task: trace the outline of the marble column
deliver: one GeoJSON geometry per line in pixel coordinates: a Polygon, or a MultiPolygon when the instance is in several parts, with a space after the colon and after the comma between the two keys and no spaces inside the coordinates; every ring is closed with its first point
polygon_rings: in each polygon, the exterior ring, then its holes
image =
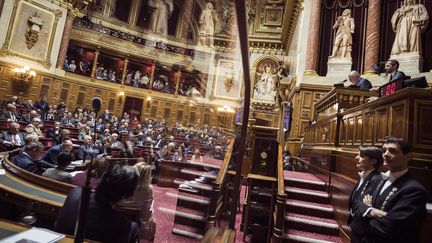
{"type": "Polygon", "coordinates": [[[125,78],[127,74],[127,71],[129,59],[128,57],[126,58],[125,58],[123,70],[121,80],[121,84],[124,84],[125,78]]]}
{"type": "Polygon", "coordinates": [[[305,74],[316,75],[317,73],[317,65],[319,50],[318,51],[320,32],[320,22],[321,12],[322,0],[313,0],[312,6],[311,13],[308,37],[307,51],[306,60],[305,74]]]}
{"type": "Polygon", "coordinates": [[[180,26],[180,35],[179,37],[183,39],[187,40],[192,21],[193,15],[193,11],[192,13],[194,1],[192,0],[183,0],[182,3],[182,20],[180,26]]]}
{"type": "Polygon", "coordinates": [[[181,72],[179,69],[176,74],[176,82],[175,93],[175,97],[179,96],[178,95],[180,80],[181,76],[181,72]]]}
{"type": "Polygon", "coordinates": [[[97,70],[97,65],[99,57],[100,52],[99,51],[99,46],[97,50],[96,48],[95,54],[95,58],[94,58],[92,67],[91,76],[92,80],[94,80],[95,76],[96,68],[97,70]]]}
{"type": "Polygon", "coordinates": [[[375,74],[372,67],[374,64],[378,63],[379,59],[379,43],[380,33],[381,15],[380,17],[382,0],[369,0],[367,20],[366,39],[365,50],[364,74],[368,75],[375,74]]]}
{"type": "Polygon", "coordinates": [[[63,67],[64,62],[66,58],[69,43],[70,37],[72,31],[73,23],[75,16],[72,11],[69,10],[67,14],[66,20],[61,43],[58,57],[56,67],[62,69],[63,67]]]}

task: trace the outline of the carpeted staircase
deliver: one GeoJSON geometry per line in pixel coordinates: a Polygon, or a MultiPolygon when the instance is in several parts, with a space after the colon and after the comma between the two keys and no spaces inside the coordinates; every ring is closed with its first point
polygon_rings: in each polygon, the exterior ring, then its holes
{"type": "Polygon", "coordinates": [[[286,171],[284,175],[285,185],[285,191],[287,195],[284,231],[284,242],[306,242],[315,243],[342,242],[338,236],[338,225],[334,219],[334,212],[330,202],[329,194],[327,193],[328,185],[310,173],[294,172],[286,171]]]}

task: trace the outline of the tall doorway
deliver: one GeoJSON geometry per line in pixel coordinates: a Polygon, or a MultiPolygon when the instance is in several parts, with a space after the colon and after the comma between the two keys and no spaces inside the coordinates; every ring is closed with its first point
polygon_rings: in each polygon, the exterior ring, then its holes
{"type": "Polygon", "coordinates": [[[132,119],[136,116],[141,122],[141,113],[143,105],[143,99],[135,98],[126,96],[123,112],[127,112],[130,116],[131,120],[132,119]]]}

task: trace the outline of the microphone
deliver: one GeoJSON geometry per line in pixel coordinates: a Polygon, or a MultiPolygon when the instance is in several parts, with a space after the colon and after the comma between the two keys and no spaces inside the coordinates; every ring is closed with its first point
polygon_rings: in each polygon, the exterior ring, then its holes
{"type": "Polygon", "coordinates": [[[333,86],[336,87],[344,87],[344,83],[348,81],[348,79],[346,79],[344,80],[334,84],[333,86]]]}
{"type": "Polygon", "coordinates": [[[102,101],[101,98],[96,96],[96,98],[95,96],[92,100],[92,107],[95,113],[97,114],[100,110],[102,105],[102,101]]]}

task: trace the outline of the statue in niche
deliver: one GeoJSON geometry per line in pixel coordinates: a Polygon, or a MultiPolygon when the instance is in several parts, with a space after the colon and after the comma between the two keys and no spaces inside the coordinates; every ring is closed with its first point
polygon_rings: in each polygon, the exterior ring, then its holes
{"type": "Polygon", "coordinates": [[[199,22],[200,26],[200,45],[204,45],[212,47],[214,42],[213,38],[214,34],[214,32],[215,22],[218,21],[217,13],[214,8],[212,3],[207,3],[207,8],[203,10],[200,16],[199,22]]]}
{"type": "Polygon", "coordinates": [[[253,98],[261,100],[274,101],[276,96],[276,86],[278,79],[277,73],[273,72],[271,66],[265,65],[264,68],[264,72],[260,74],[258,72],[259,78],[259,79],[254,86],[254,94],[253,98]]]}
{"type": "Polygon", "coordinates": [[[400,8],[396,10],[391,19],[391,22],[393,30],[396,34],[394,42],[392,48],[391,54],[394,55],[411,52],[417,52],[421,55],[421,33],[425,31],[427,27],[429,18],[427,10],[424,5],[420,4],[416,4],[416,0],[405,0],[400,8]]]}
{"type": "Polygon", "coordinates": [[[153,12],[150,19],[151,26],[154,28],[154,33],[166,36],[168,33],[168,20],[170,17],[174,9],[174,5],[172,0],[149,0],[148,2],[148,6],[152,8],[153,12]]]}
{"type": "Polygon", "coordinates": [[[336,35],[331,56],[328,58],[333,58],[335,57],[351,59],[352,45],[352,35],[355,29],[354,20],[351,16],[351,10],[345,9],[342,14],[342,15],[338,17],[332,29],[336,29],[336,35]]]}
{"type": "Polygon", "coordinates": [[[33,16],[28,18],[28,21],[29,27],[26,31],[25,35],[26,39],[27,48],[30,49],[35,45],[38,40],[40,31],[44,24],[42,18],[40,17],[41,13],[37,11],[36,11],[33,16]]]}

